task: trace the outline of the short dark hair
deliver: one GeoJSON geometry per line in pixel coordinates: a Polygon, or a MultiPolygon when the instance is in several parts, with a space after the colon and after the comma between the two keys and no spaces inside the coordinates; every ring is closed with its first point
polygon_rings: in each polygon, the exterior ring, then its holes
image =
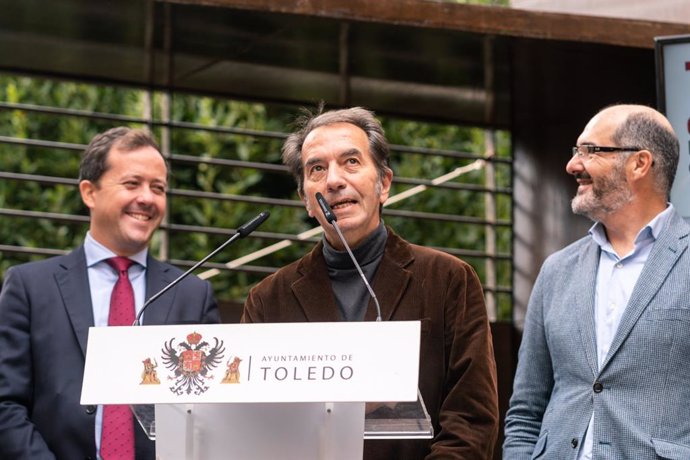
{"type": "MultiPolygon", "coordinates": [[[[108,168],[107,157],[112,148],[116,147],[125,151],[129,152],[145,146],[150,146],[154,148],[160,153],[160,149],[157,144],[153,136],[148,130],[125,127],[115,127],[96,135],[91,141],[84,152],[81,160],[79,174],[79,181],[87,180],[96,184],[108,168]]],[[[161,154],[166,164],[166,169],[169,170],[167,161],[161,154]]]]}
{"type": "Polygon", "coordinates": [[[303,144],[310,132],[317,128],[338,123],[347,123],[357,126],[365,132],[369,141],[369,148],[375,163],[380,180],[384,178],[387,172],[391,171],[389,163],[389,147],[382,127],[379,121],[375,118],[374,113],[361,107],[357,107],[323,112],[322,104],[315,113],[304,110],[304,114],[296,120],[295,125],[297,130],[288,136],[282,148],[282,160],[296,180],[299,194],[303,194],[304,171],[301,157],[303,144]]]}
{"type": "Polygon", "coordinates": [[[660,192],[670,196],[670,191],[675,177],[679,159],[679,142],[674,132],[649,113],[641,111],[631,113],[626,119],[615,131],[612,137],[613,142],[617,145],[627,145],[634,146],[651,152],[654,158],[656,187],[660,192]]]}

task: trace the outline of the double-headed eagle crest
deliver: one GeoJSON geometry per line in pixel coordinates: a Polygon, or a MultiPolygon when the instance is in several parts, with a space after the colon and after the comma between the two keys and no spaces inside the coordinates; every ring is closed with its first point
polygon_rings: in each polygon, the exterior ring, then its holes
{"type": "Polygon", "coordinates": [[[162,353],[163,362],[168,370],[173,371],[174,377],[168,377],[169,380],[174,380],[174,384],[169,389],[178,396],[184,393],[199,395],[208,390],[205,380],[214,378],[208,373],[221,363],[225,349],[222,341],[214,337],[215,345],[211,348],[208,342],[201,341],[202,337],[200,333],[194,332],[187,336],[187,341],[181,341],[174,348],[175,337],[165,344],[162,353]]]}

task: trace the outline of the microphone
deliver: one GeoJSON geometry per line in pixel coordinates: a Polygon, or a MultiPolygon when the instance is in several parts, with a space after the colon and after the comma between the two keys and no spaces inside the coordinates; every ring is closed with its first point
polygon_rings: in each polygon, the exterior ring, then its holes
{"type": "Polygon", "coordinates": [[[315,197],[328,223],[330,223],[335,229],[346,250],[354,264],[366,287],[374,301],[377,313],[376,321],[381,321],[381,311],[379,302],[374,292],[366,278],[361,268],[353,254],[340,229],[336,222],[337,218],[328,203],[320,192],[316,192],[315,197]]]}
{"type": "Polygon", "coordinates": [[[235,234],[220,246],[206,256],[177,278],[151,297],[146,301],[137,315],[132,325],[136,326],[140,325],[140,320],[142,315],[147,307],[156,300],[190,274],[219,252],[239,238],[243,238],[247,236],[257,229],[263,222],[267,220],[270,215],[269,211],[264,211],[237,229],[235,234]]]}

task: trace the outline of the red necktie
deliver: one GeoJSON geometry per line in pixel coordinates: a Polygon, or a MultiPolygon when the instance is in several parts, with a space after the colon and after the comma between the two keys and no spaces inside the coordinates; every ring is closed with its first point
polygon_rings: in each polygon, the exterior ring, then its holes
{"type": "MultiPolygon", "coordinates": [[[[134,460],[135,456],[134,439],[134,427],[131,409],[126,405],[103,405],[102,433],[100,451],[101,457],[105,460],[134,460]]],[[[118,274],[118,279],[115,284],[111,295],[108,326],[131,326],[135,320],[134,297],[134,292],[128,276],[128,269],[134,262],[128,258],[119,256],[105,260],[118,274]]]]}

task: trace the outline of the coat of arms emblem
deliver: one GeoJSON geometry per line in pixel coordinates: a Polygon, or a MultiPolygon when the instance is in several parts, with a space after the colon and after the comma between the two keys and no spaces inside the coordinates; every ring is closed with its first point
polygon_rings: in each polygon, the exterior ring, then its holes
{"type": "Polygon", "coordinates": [[[184,393],[200,395],[210,388],[206,384],[206,379],[212,379],[211,371],[222,362],[224,350],[223,341],[214,337],[214,344],[212,348],[207,341],[202,341],[201,333],[193,332],[187,336],[187,341],[181,341],[174,347],[175,338],[165,343],[162,353],[162,358],[166,368],[173,372],[173,376],[168,380],[174,380],[174,384],[169,389],[178,396],[184,393]]]}

